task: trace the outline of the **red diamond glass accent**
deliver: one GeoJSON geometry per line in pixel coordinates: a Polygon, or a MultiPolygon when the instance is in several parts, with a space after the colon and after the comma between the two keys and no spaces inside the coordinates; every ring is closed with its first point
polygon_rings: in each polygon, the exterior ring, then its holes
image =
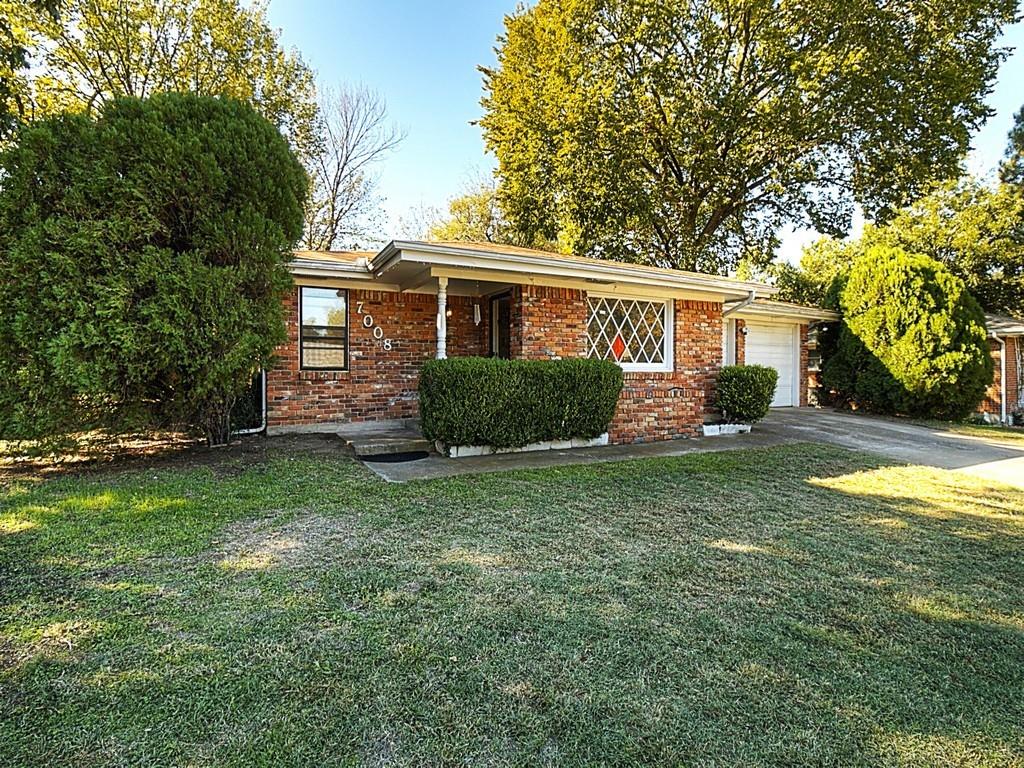
{"type": "Polygon", "coordinates": [[[626,348],[626,345],[622,338],[621,334],[616,334],[611,346],[611,348],[616,360],[620,360],[626,348]]]}

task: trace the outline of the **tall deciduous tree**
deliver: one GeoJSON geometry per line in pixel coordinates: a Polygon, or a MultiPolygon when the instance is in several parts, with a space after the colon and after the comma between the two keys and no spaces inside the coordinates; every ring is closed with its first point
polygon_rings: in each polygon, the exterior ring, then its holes
{"type": "Polygon", "coordinates": [[[15,13],[15,4],[10,0],[0,0],[0,141],[9,135],[16,123],[24,114],[26,105],[27,77],[24,71],[29,62],[30,32],[26,23],[24,9],[30,10],[37,14],[47,16],[55,22],[58,20],[61,0],[22,0],[17,5],[24,11],[15,13]]]}
{"type": "Polygon", "coordinates": [[[1024,106],[1015,114],[1013,126],[1008,135],[1008,145],[1005,158],[1000,169],[1000,175],[1003,181],[1014,185],[1024,192],[1024,106]]]}
{"type": "Polygon", "coordinates": [[[363,87],[342,86],[337,88],[322,87],[319,96],[319,107],[313,140],[304,160],[310,179],[311,191],[306,210],[303,243],[307,249],[328,250],[342,245],[349,246],[375,239],[375,213],[379,211],[374,167],[404,139],[404,133],[387,119],[387,105],[380,95],[363,87]]]}
{"type": "Polygon", "coordinates": [[[993,187],[971,177],[943,183],[898,213],[884,225],[867,224],[860,238],[846,242],[824,237],[805,251],[799,268],[778,264],[770,268],[785,299],[816,303],[824,299],[832,280],[848,272],[853,262],[874,246],[886,246],[925,255],[941,263],[963,281],[986,311],[1024,315],[1024,197],[1012,185],[1004,183],[993,187]]]}
{"type": "Polygon", "coordinates": [[[732,268],[740,252],[770,253],[778,227],[788,221],[838,235],[847,229],[854,203],[863,205],[869,218],[880,218],[914,198],[928,181],[955,174],[972,132],[991,114],[983,100],[1006,53],[994,44],[1002,26],[1016,18],[1017,0],[812,0],[800,3],[760,0],[541,0],[508,16],[495,68],[486,68],[483,127],[486,143],[499,159],[503,208],[516,228],[528,236],[568,237],[574,251],[718,272],[732,268]]]}
{"type": "Polygon", "coordinates": [[[498,181],[491,175],[474,178],[467,183],[462,193],[449,200],[447,216],[436,211],[432,213],[431,220],[425,228],[425,235],[428,239],[443,241],[466,241],[485,242],[556,251],[561,250],[561,244],[536,235],[531,237],[512,226],[503,209],[498,181]]]}
{"type": "Polygon", "coordinates": [[[146,97],[155,93],[174,91],[231,97],[252,103],[260,113],[281,129],[300,149],[311,136],[316,109],[312,73],[297,53],[284,51],[266,19],[264,2],[245,7],[237,0],[66,0],[59,19],[25,5],[11,9],[11,14],[27,30],[35,51],[29,92],[30,108],[35,118],[70,109],[94,110],[117,96],[146,97]]]}
{"type": "Polygon", "coordinates": [[[492,179],[482,178],[473,182],[460,194],[450,200],[448,206],[448,215],[439,217],[428,226],[427,237],[432,240],[447,241],[468,241],[502,243],[512,244],[513,234],[497,199],[497,183],[492,179]]]}
{"type": "Polygon", "coordinates": [[[277,129],[246,104],[234,100],[179,94],[160,94],[145,100],[126,98],[106,102],[97,116],[65,115],[36,122],[19,132],[19,141],[0,156],[0,378],[0,438],[46,438],[95,428],[120,432],[182,421],[201,426],[212,443],[227,440],[230,408],[285,337],[283,298],[292,283],[286,266],[302,228],[302,206],[307,189],[305,173],[277,129]]]}

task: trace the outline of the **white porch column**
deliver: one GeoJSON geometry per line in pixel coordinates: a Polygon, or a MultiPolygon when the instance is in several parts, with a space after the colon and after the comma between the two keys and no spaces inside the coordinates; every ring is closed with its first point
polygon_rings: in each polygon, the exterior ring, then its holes
{"type": "Polygon", "coordinates": [[[439,277],[438,282],[437,305],[437,346],[436,355],[437,359],[444,359],[447,357],[446,348],[447,324],[447,293],[448,277],[439,277]]]}

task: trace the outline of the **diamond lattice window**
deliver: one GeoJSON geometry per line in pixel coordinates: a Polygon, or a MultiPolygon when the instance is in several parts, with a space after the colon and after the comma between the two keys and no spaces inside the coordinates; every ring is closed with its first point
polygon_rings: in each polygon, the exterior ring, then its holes
{"type": "Polygon", "coordinates": [[[639,367],[662,368],[668,364],[667,345],[668,305],[664,302],[600,297],[588,297],[589,317],[588,322],[589,356],[617,361],[625,367],[639,367]]]}

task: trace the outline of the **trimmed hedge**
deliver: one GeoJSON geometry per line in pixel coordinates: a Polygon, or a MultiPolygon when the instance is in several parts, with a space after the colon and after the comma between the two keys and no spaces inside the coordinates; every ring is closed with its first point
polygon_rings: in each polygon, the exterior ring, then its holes
{"type": "Polygon", "coordinates": [[[729,421],[743,423],[753,423],[761,420],[767,414],[777,386],[778,374],[775,368],[759,365],[751,365],[737,366],[724,366],[717,376],[717,405],[729,421]]]}
{"type": "Polygon", "coordinates": [[[540,441],[576,438],[594,438],[605,432],[614,415],[623,380],[622,368],[610,361],[586,359],[547,361],[508,360],[477,357],[465,357],[429,361],[422,368],[419,385],[419,401],[423,434],[429,439],[442,441],[450,445],[487,445],[497,447],[517,447],[540,441]]]}

